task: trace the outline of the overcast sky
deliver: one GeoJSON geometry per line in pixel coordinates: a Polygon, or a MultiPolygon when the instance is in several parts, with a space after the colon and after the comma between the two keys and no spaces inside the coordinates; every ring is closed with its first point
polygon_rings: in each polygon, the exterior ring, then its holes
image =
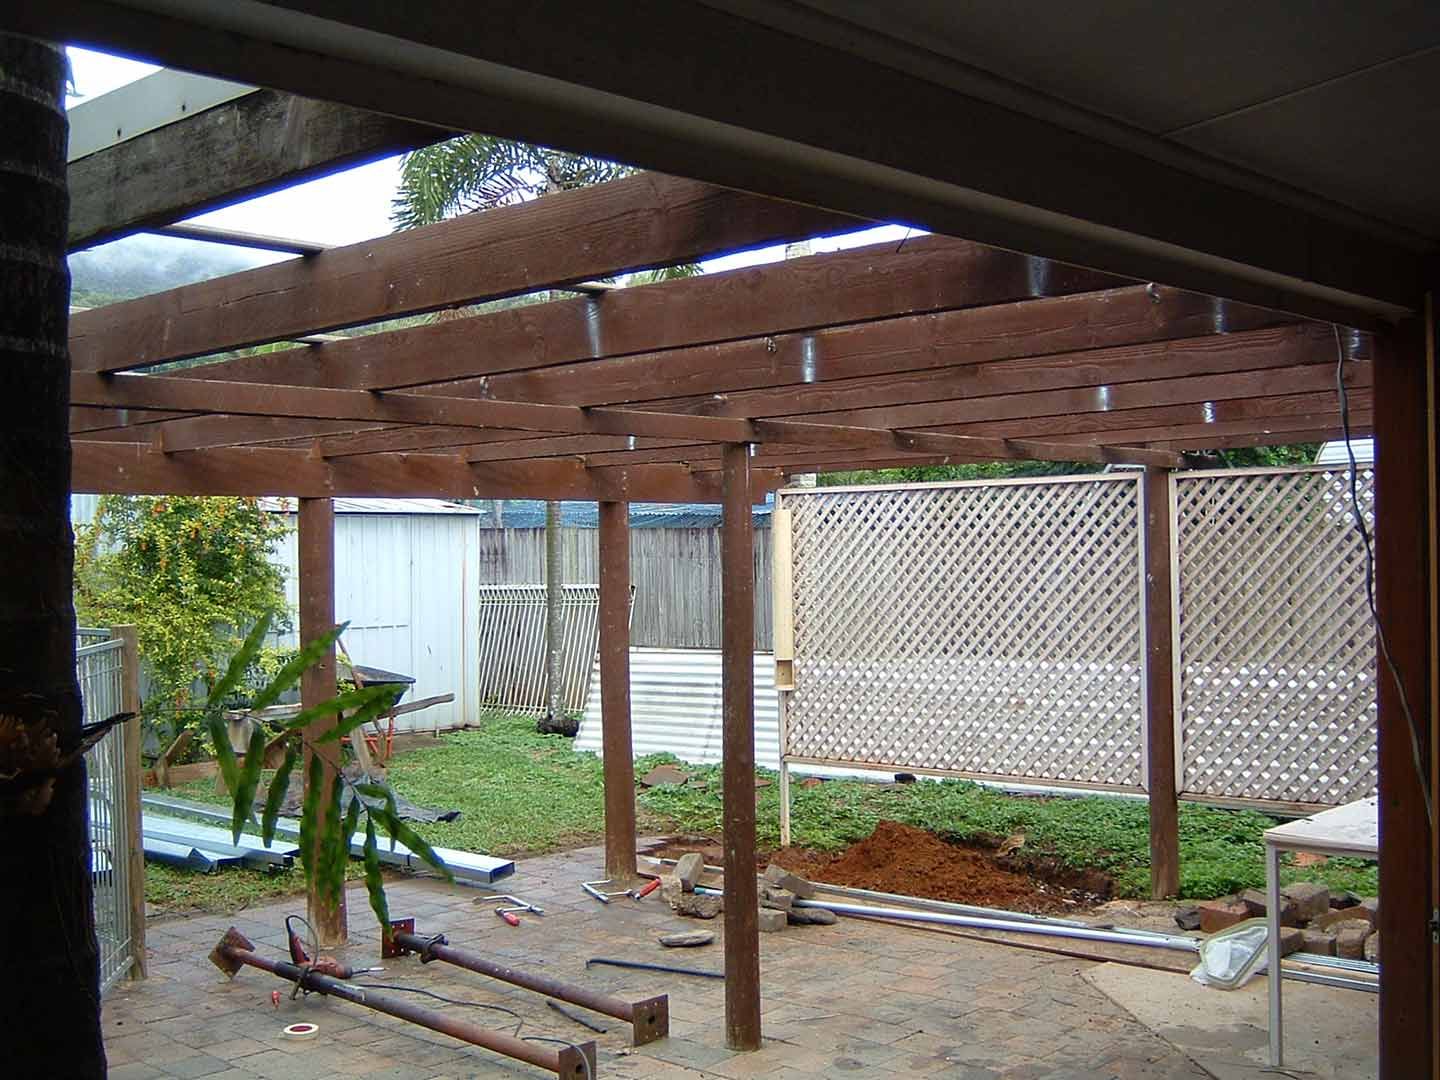
{"type": "MultiPolygon", "coordinates": [[[[191,219],[195,223],[335,245],[355,243],[392,232],[389,214],[399,178],[399,156],[364,165],[191,219]]],[[[66,101],[70,108],[159,70],[155,66],[74,47],[69,48],[76,94],[66,101]]],[[[813,246],[817,252],[900,239],[913,232],[898,226],[883,226],[843,237],[818,240],[813,246]]],[[[703,264],[707,272],[783,259],[783,245],[712,259],[703,264]]]]}

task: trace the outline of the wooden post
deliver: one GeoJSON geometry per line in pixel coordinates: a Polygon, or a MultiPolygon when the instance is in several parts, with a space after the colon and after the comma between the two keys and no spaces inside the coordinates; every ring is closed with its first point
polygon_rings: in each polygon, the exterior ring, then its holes
{"type": "MultiPolygon", "coordinates": [[[[298,524],[299,606],[299,634],[302,642],[310,642],[336,626],[334,607],[334,507],[331,499],[303,498],[299,500],[298,524]]],[[[348,934],[343,890],[338,905],[323,903],[313,885],[307,891],[307,912],[320,946],[328,948],[346,944],[348,934]]],[[[333,698],[338,690],[334,649],[304,672],[301,683],[302,706],[309,708],[333,698]]],[[[333,767],[327,763],[324,772],[319,834],[328,815],[332,786],[338,782],[333,767]]],[[[307,741],[312,741],[338,723],[334,715],[316,721],[304,730],[307,741]]],[[[304,760],[307,787],[311,752],[307,748],[304,760]]],[[[339,755],[339,746],[330,743],[330,754],[339,755]]]]}
{"type": "Polygon", "coordinates": [[[617,887],[628,887],[636,879],[636,817],[630,699],[629,647],[630,569],[628,502],[600,502],[599,507],[599,641],[605,813],[606,877],[617,887]]]}
{"type": "Polygon", "coordinates": [[[724,895],[727,1046],[735,1050],[757,1050],[761,1044],[756,841],[754,722],[753,713],[754,583],[752,510],[750,484],[750,447],[744,444],[726,445],[723,456],[722,578],[722,652],[724,895]]]}
{"type": "Polygon", "coordinates": [[[1375,560],[1377,609],[1389,651],[1403,682],[1420,749],[1420,770],[1415,763],[1410,724],[1395,681],[1382,656],[1377,661],[1380,869],[1380,1069],[1383,1080],[1426,1074],[1436,1049],[1436,992],[1433,963],[1436,948],[1430,923],[1435,902],[1432,890],[1433,837],[1426,817],[1420,774],[1432,774],[1435,718],[1431,705],[1431,640],[1436,631],[1431,603],[1431,537],[1436,493],[1430,459],[1434,406],[1430,397],[1428,341],[1434,328],[1412,318],[1376,340],[1375,381],[1376,486],[1375,560]]]}
{"type": "Polygon", "coordinates": [[[130,971],[131,979],[143,979],[147,977],[146,944],[145,873],[141,795],[143,771],[140,711],[142,704],[140,690],[140,667],[137,626],[121,625],[110,628],[112,636],[121,642],[121,711],[137,714],[122,726],[126,828],[128,847],[126,855],[130,911],[129,928],[133,961],[130,971]]]}
{"type": "Polygon", "coordinates": [[[1175,745],[1175,701],[1172,623],[1173,540],[1171,533],[1169,471],[1149,465],[1143,476],[1145,604],[1144,641],[1145,654],[1147,737],[1147,784],[1149,807],[1152,898],[1161,899],[1179,895],[1179,845],[1175,745]]]}

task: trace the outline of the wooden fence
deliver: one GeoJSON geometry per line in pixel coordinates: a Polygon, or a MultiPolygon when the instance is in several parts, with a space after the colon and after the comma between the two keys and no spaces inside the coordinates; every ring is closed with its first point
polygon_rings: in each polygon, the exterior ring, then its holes
{"type": "MultiPolygon", "coordinates": [[[[631,633],[633,647],[719,648],[721,607],[720,537],[719,528],[637,528],[631,530],[631,573],[635,591],[631,633]]],[[[535,584],[545,581],[545,537],[543,528],[506,529],[480,529],[480,582],[491,584],[535,584]]],[[[598,529],[566,526],[561,535],[563,579],[566,584],[594,584],[598,579],[598,529]]],[[[771,568],[770,529],[755,529],[755,596],[756,650],[767,651],[771,648],[771,568]]]]}

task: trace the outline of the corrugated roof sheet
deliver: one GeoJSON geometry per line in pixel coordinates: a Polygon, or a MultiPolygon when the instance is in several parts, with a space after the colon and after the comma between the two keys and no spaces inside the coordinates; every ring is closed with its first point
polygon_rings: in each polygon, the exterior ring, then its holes
{"type": "MultiPolygon", "coordinates": [[[[335,513],[362,514],[416,514],[477,515],[484,512],[480,509],[459,503],[436,499],[418,498],[364,498],[347,497],[334,499],[335,513]]],[[[260,501],[264,509],[281,512],[294,512],[295,502],[289,499],[265,498],[260,501]]]]}
{"type": "MultiPolygon", "coordinates": [[[[630,521],[631,528],[711,528],[719,526],[721,519],[720,504],[698,503],[651,503],[637,502],[631,504],[630,521]]],[[[495,500],[476,503],[478,509],[484,516],[481,527],[499,527],[520,529],[543,528],[545,523],[545,502],[541,500],[499,500],[498,522],[495,500]]],[[[566,500],[560,504],[562,526],[580,528],[598,528],[598,504],[590,501],[566,500]]],[[[754,507],[753,521],[756,527],[768,528],[774,496],[768,496],[766,504],[754,507]]]]}
{"type": "MultiPolygon", "coordinates": [[[[1348,458],[1344,440],[1326,441],[1321,447],[1316,457],[1316,465],[1348,466],[1348,458]]],[[[1371,465],[1374,461],[1374,438],[1357,438],[1350,441],[1358,465],[1371,465]]]]}

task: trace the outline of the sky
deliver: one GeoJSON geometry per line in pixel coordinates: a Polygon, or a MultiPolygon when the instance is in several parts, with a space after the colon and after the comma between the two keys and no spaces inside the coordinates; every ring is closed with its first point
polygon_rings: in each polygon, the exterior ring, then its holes
{"type": "MultiPolygon", "coordinates": [[[[189,219],[194,223],[333,245],[353,244],[391,233],[390,212],[400,173],[397,155],[189,219]]],[[[160,70],[155,66],[79,48],[68,48],[76,94],[66,99],[69,108],[160,70]]],[[[823,238],[812,242],[812,251],[821,252],[873,243],[897,241],[919,232],[898,226],[882,226],[839,237],[823,238]]],[[[782,260],[786,249],[783,245],[721,256],[701,263],[707,273],[782,260]]],[[[286,256],[256,254],[256,263],[283,260],[286,256]]]]}

